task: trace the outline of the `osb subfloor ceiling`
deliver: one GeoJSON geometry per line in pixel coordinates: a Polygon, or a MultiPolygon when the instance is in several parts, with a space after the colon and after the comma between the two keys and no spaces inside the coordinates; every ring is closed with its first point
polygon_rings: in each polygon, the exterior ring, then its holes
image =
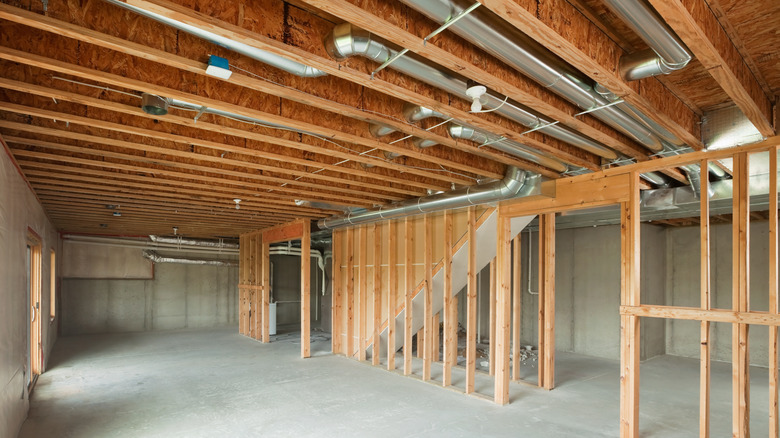
{"type": "MultiPolygon", "coordinates": [[[[314,219],[336,214],[345,207],[370,207],[503,177],[509,165],[554,178],[595,170],[620,162],[651,160],[657,152],[577,106],[448,29],[423,44],[422,39],[441,25],[400,2],[388,0],[256,0],[249,2],[218,0],[125,0],[129,4],[211,31],[325,72],[321,77],[300,77],[101,0],[4,1],[0,5],[0,135],[56,226],[66,232],[124,235],[179,234],[195,237],[226,237],[303,217],[314,219]],[[406,57],[433,66],[460,80],[472,79],[540,116],[599,146],[588,151],[505,117],[500,111],[469,113],[471,102],[451,90],[440,89],[390,66],[370,75],[380,64],[358,56],[335,60],[322,44],[335,25],[346,21],[375,33],[374,39],[395,50],[411,48],[406,57]],[[490,133],[487,144],[452,137],[443,121],[452,119],[490,133]],[[150,115],[141,110],[142,92],[174,100],[167,115],[150,115]],[[225,81],[205,74],[210,54],[229,59],[232,76],[225,81]],[[408,122],[403,110],[410,105],[434,109],[443,116],[408,122]],[[496,139],[524,144],[531,152],[513,156],[497,147],[496,139]],[[379,124],[390,133],[376,137],[368,127],[379,124]],[[420,139],[436,145],[418,149],[420,139]]],[[[677,139],[679,148],[705,148],[700,126],[708,111],[736,105],[764,137],[774,135],[774,102],[780,86],[780,3],[775,0],[719,0],[649,1],[663,19],[679,16],[680,6],[691,20],[669,24],[692,49],[695,58],[686,68],[663,77],[626,82],[616,68],[622,55],[646,48],[641,39],[606,8],[602,0],[488,0],[472,14],[487,19],[496,30],[524,31],[587,83],[600,82],[677,139]]],[[[687,183],[681,170],[670,170],[663,177],[673,184],[687,183]]]]}

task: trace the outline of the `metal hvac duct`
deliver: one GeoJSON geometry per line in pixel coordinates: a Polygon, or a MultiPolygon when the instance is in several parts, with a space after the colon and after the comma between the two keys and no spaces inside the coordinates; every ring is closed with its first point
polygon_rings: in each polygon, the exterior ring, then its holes
{"type": "Polygon", "coordinates": [[[493,148],[510,154],[542,165],[558,172],[565,172],[568,168],[564,163],[556,159],[541,154],[519,143],[509,140],[499,140],[500,137],[488,134],[483,131],[466,126],[462,126],[454,123],[449,123],[447,129],[451,137],[457,139],[464,139],[483,144],[490,142],[489,146],[493,148]]]}
{"type": "Polygon", "coordinates": [[[151,250],[142,250],[143,257],[155,263],[168,263],[187,264],[200,265],[223,266],[238,266],[238,261],[207,259],[196,259],[181,257],[162,256],[151,250]]]}
{"type": "Polygon", "coordinates": [[[630,81],[673,72],[683,68],[690,62],[692,56],[683,43],[643,0],[604,0],[606,5],[644,41],[650,46],[649,50],[641,51],[622,57],[620,61],[620,72],[623,78],[630,81]]]}
{"type": "MultiPolygon", "coordinates": [[[[447,28],[459,36],[481,48],[539,83],[583,109],[590,110],[611,103],[594,91],[592,82],[581,77],[580,73],[570,68],[540,45],[502,20],[494,18],[479,7],[447,28]]],[[[611,106],[593,112],[592,115],[631,137],[653,151],[659,151],[663,148],[659,140],[650,129],[618,109],[611,106]]],[[[462,0],[445,1],[441,0],[400,0],[404,3],[440,24],[469,7],[469,2],[462,0]]]]}
{"type": "Polygon", "coordinates": [[[149,235],[149,237],[152,242],[187,246],[192,246],[216,248],[235,249],[240,248],[238,243],[225,242],[222,240],[212,240],[198,239],[184,238],[179,236],[173,237],[169,237],[153,235],[149,235]]]}
{"type": "MultiPolygon", "coordinates": [[[[489,91],[481,97],[482,107],[495,109],[495,112],[532,129],[539,128],[538,131],[607,159],[613,159],[617,157],[614,151],[561,125],[539,127],[551,123],[519,104],[493,91],[489,91]]],[[[362,56],[381,64],[397,53],[380,42],[372,39],[372,35],[367,31],[353,27],[350,23],[343,23],[334,27],[324,41],[327,52],[335,59],[342,60],[352,56],[362,56]]],[[[473,99],[466,94],[467,82],[462,78],[419,61],[409,56],[402,56],[394,61],[389,67],[469,101],[473,99]]]]}
{"type": "Polygon", "coordinates": [[[312,67],[296,62],[266,51],[215,34],[186,23],[172,19],[162,15],[131,5],[119,0],[104,0],[104,1],[123,8],[193,35],[225,48],[301,77],[317,77],[326,75],[327,73],[312,67]]]}
{"type": "Polygon", "coordinates": [[[482,204],[539,193],[541,184],[541,176],[509,166],[505,178],[501,180],[419,198],[399,202],[347,215],[325,218],[318,221],[318,226],[322,229],[331,229],[414,215],[464,207],[482,204]]]}

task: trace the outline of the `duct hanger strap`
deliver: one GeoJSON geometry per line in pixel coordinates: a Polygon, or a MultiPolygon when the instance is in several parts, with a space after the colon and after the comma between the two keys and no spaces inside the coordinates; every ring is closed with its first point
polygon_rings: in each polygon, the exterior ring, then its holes
{"type": "MultiPolygon", "coordinates": [[[[448,20],[438,28],[425,37],[423,39],[423,45],[426,45],[428,40],[434,37],[479,7],[481,3],[477,2],[448,20]]],[[[398,52],[387,60],[371,73],[371,79],[374,79],[375,74],[387,67],[398,59],[406,54],[411,49],[405,48],[398,52]]]]}

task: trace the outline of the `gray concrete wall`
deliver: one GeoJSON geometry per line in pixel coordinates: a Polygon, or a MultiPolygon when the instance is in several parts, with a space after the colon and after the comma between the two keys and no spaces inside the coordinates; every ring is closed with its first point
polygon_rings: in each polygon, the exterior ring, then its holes
{"type": "MultiPolygon", "coordinates": [[[[55,250],[57,255],[61,256],[61,245],[55,228],[48,220],[43,209],[11,161],[6,151],[0,146],[0,437],[15,437],[26,416],[29,406],[26,384],[28,363],[27,348],[28,344],[27,329],[29,322],[27,314],[29,295],[26,277],[26,239],[28,227],[42,238],[42,267],[41,302],[37,313],[43,317],[41,326],[44,372],[52,348],[56,340],[58,319],[50,320],[51,301],[50,250],[55,250]]],[[[56,257],[58,266],[62,257],[56,257]]]]}
{"type": "Polygon", "coordinates": [[[70,278],[62,280],[62,303],[63,307],[62,330],[66,335],[216,327],[237,324],[238,268],[234,267],[159,263],[154,265],[154,277],[150,279],[80,279],[70,278]]]}
{"type": "MultiPolygon", "coordinates": [[[[556,238],[556,350],[614,359],[619,358],[620,344],[620,321],[619,314],[621,275],[620,270],[620,226],[607,226],[557,230],[556,238]]],[[[664,257],[666,244],[663,228],[643,223],[641,252],[642,269],[655,274],[643,277],[641,287],[643,299],[649,302],[662,301],[664,296],[664,257]]],[[[522,344],[537,345],[537,325],[538,296],[528,292],[528,241],[529,235],[526,231],[523,235],[523,265],[522,344]]],[[[663,322],[649,320],[642,323],[642,360],[665,353],[665,328],[663,322]]],[[[531,292],[538,293],[538,234],[534,231],[530,234],[531,244],[531,292]]]]}
{"type": "MultiPolygon", "coordinates": [[[[273,268],[272,301],[277,302],[277,331],[300,330],[300,257],[289,255],[270,255],[273,268]]],[[[321,293],[322,272],[319,268],[316,260],[312,257],[310,270],[311,276],[310,283],[311,287],[310,306],[311,328],[330,331],[330,314],[327,320],[327,325],[322,324],[321,310],[323,306],[323,297],[321,293]]],[[[329,303],[329,296],[324,298],[329,303]]],[[[330,313],[330,306],[326,312],[330,313]]]]}
{"type": "MultiPolygon", "coordinates": [[[[700,303],[700,272],[699,227],[682,227],[668,229],[668,265],[674,267],[667,282],[667,305],[688,306],[698,307],[700,303]]],[[[714,308],[730,309],[732,289],[732,224],[719,224],[711,226],[711,284],[712,304],[714,308]]],[[[751,310],[768,311],[768,222],[755,222],[750,229],[750,282],[751,310]]],[[[699,323],[669,320],[666,324],[667,328],[666,348],[668,354],[699,358],[699,323]]],[[[731,361],[731,324],[715,323],[712,329],[712,360],[731,361]]],[[[760,326],[751,326],[750,331],[750,358],[753,365],[768,366],[768,328],[760,326]]]]}

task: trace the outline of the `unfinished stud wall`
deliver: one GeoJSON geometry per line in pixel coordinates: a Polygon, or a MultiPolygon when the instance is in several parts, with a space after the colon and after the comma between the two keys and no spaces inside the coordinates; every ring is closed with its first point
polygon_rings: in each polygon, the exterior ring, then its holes
{"type": "MultiPolygon", "coordinates": [[[[65,278],[62,282],[62,332],[66,335],[217,327],[237,324],[237,299],[238,267],[159,263],[149,270],[147,279],[134,278],[65,278]]],[[[118,249],[116,258],[109,259],[109,266],[126,263],[128,255],[124,249],[118,249]]],[[[134,264],[150,264],[137,249],[134,264]]],[[[203,254],[194,254],[190,256],[203,258],[203,254]]]]}
{"type": "MultiPolygon", "coordinates": [[[[25,418],[29,407],[26,387],[27,351],[27,329],[29,322],[27,318],[28,292],[26,284],[26,238],[29,227],[42,238],[42,255],[41,300],[39,314],[43,316],[41,330],[43,367],[45,371],[50,352],[57,338],[57,327],[59,316],[50,322],[50,250],[54,249],[57,255],[61,254],[61,244],[56,230],[46,217],[43,209],[20,175],[4,149],[0,145],[0,304],[0,393],[0,437],[15,437],[25,418]]],[[[57,257],[58,262],[63,258],[57,257]]]]}

